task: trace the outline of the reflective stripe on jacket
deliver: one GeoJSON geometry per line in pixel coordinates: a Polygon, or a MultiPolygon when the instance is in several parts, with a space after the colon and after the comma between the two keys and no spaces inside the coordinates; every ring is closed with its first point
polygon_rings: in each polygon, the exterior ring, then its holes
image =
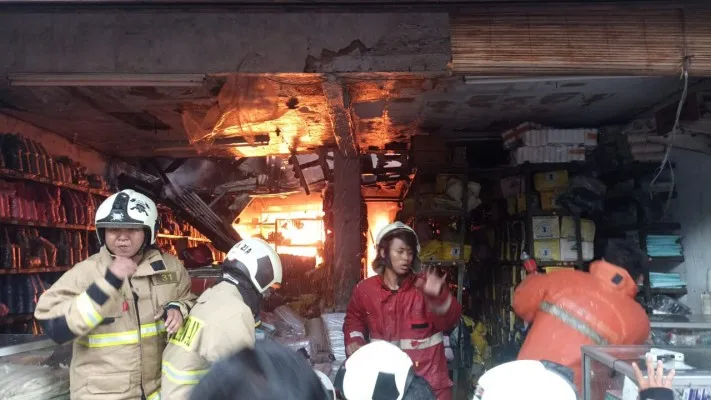
{"type": "Polygon", "coordinates": [[[581,381],[581,347],[587,345],[630,345],[643,344],[648,337],[650,328],[648,318],[642,307],[635,300],[637,286],[626,270],[603,261],[596,261],[591,264],[589,273],[578,271],[560,271],[544,275],[528,276],[515,291],[513,301],[514,310],[525,321],[533,323],[519,354],[518,359],[549,360],[572,369],[575,373],[575,382],[579,390],[581,381]]]}
{"type": "Polygon", "coordinates": [[[426,379],[436,393],[452,386],[444,353],[443,332],[452,329],[458,322],[461,312],[461,307],[448,290],[444,289],[439,297],[430,299],[414,286],[417,276],[413,275],[403,280],[399,290],[393,291],[386,287],[380,276],[371,277],[360,282],[353,291],[348,307],[343,328],[346,348],[352,343],[364,344],[368,341],[383,340],[396,344],[412,358],[416,373],[426,379]]]}
{"type": "Polygon", "coordinates": [[[62,276],[38,301],[35,316],[41,323],[47,335],[58,343],[73,341],[73,355],[70,370],[71,399],[84,400],[133,400],[145,395],[147,400],[160,400],[161,357],[166,341],[165,328],[162,320],[156,322],[153,317],[166,307],[179,308],[187,317],[187,312],[194,303],[195,297],[190,291],[190,282],[187,272],[177,258],[153,249],[147,250],[130,282],[122,281],[107,270],[113,259],[106,249],[102,248],[99,253],[76,265],[62,276]]]}
{"type": "Polygon", "coordinates": [[[236,286],[228,282],[220,282],[200,295],[182,329],[171,338],[163,354],[161,394],[162,398],[173,400],[188,400],[192,389],[207,372],[212,362],[246,347],[253,347],[255,342],[255,321],[251,311],[245,303],[236,286]]]}

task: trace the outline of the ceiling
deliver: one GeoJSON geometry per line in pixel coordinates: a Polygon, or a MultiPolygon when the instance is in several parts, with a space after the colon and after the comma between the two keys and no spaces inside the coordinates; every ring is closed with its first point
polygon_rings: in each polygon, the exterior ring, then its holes
{"type": "Polygon", "coordinates": [[[9,86],[0,88],[0,111],[61,135],[110,155],[126,157],[172,156],[177,157],[204,155],[232,157],[312,152],[319,146],[336,146],[333,115],[340,110],[350,117],[349,124],[361,150],[378,150],[407,147],[411,135],[428,134],[452,138],[496,134],[523,121],[532,121],[563,128],[624,123],[682,89],[680,80],[674,77],[662,78],[629,77],[623,78],[510,82],[466,84],[463,78],[440,75],[384,74],[330,75],[314,74],[238,74],[206,77],[202,85],[181,87],[149,86],[9,86]],[[333,102],[333,96],[326,96],[324,86],[335,82],[343,87],[342,102],[333,102]]]}

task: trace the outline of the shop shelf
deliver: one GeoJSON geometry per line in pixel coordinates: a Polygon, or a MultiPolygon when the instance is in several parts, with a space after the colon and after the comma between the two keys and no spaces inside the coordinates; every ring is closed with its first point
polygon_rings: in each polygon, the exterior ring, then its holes
{"type": "Polygon", "coordinates": [[[95,228],[92,226],[81,225],[75,224],[53,223],[48,223],[36,221],[30,221],[4,218],[0,218],[0,224],[5,225],[11,225],[31,227],[40,227],[58,229],[85,230],[92,230],[95,228]]]}
{"type": "Polygon", "coordinates": [[[4,168],[0,168],[0,177],[15,179],[20,179],[67,188],[82,192],[106,196],[110,196],[112,193],[102,189],[92,188],[75,184],[56,181],[36,175],[25,173],[4,168]]]}
{"type": "Polygon", "coordinates": [[[36,268],[11,269],[0,269],[0,275],[20,275],[27,274],[48,273],[65,272],[72,268],[70,267],[40,267],[36,268]]]}

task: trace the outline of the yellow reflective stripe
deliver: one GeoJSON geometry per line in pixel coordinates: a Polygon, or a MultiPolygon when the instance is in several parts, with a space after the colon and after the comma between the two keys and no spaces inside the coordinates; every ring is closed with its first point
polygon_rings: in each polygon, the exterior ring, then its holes
{"type": "Polygon", "coordinates": [[[161,396],[160,395],[160,390],[157,391],[151,394],[147,397],[147,400],[160,400],[161,396]]]}
{"type": "MultiPolygon", "coordinates": [[[[138,333],[138,329],[129,331],[101,334],[96,334],[88,335],[77,340],[78,343],[87,347],[107,347],[133,344],[137,344],[139,340],[138,333]]],[[[141,338],[145,338],[157,336],[158,334],[166,331],[163,321],[157,323],[143,324],[140,328],[141,338]]]]}
{"type": "Polygon", "coordinates": [[[87,293],[83,292],[78,296],[77,301],[77,306],[78,310],[84,321],[90,329],[92,329],[99,325],[103,320],[103,318],[98,312],[95,308],[91,299],[87,293]]]}
{"type": "Polygon", "coordinates": [[[162,361],[162,372],[170,381],[179,385],[196,385],[199,381],[209,370],[188,370],[186,371],[175,368],[174,366],[167,361],[162,361]]]}

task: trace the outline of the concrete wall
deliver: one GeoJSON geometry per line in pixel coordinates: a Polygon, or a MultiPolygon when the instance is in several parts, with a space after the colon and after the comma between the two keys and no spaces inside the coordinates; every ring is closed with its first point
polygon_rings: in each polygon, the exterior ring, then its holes
{"type": "Polygon", "coordinates": [[[678,196],[671,205],[671,215],[674,220],[682,224],[683,246],[685,254],[685,262],[676,268],[676,272],[680,272],[687,282],[689,293],[684,300],[696,315],[701,312],[700,294],[705,291],[707,270],[711,267],[711,156],[691,151],[674,149],[672,154],[672,158],[676,164],[675,174],[678,196]]]}
{"type": "Polygon", "coordinates": [[[58,135],[30,124],[0,113],[0,132],[21,133],[26,137],[42,143],[50,154],[54,156],[67,156],[74,160],[79,162],[85,166],[90,173],[104,174],[106,166],[106,159],[103,155],[92,149],[81,147],[58,135]]]}
{"type": "Polygon", "coordinates": [[[446,71],[450,56],[449,21],[447,13],[365,13],[361,14],[305,13],[259,14],[229,11],[217,12],[143,11],[59,12],[54,13],[7,11],[0,14],[0,73],[191,73],[250,72],[291,72],[446,71]]]}

